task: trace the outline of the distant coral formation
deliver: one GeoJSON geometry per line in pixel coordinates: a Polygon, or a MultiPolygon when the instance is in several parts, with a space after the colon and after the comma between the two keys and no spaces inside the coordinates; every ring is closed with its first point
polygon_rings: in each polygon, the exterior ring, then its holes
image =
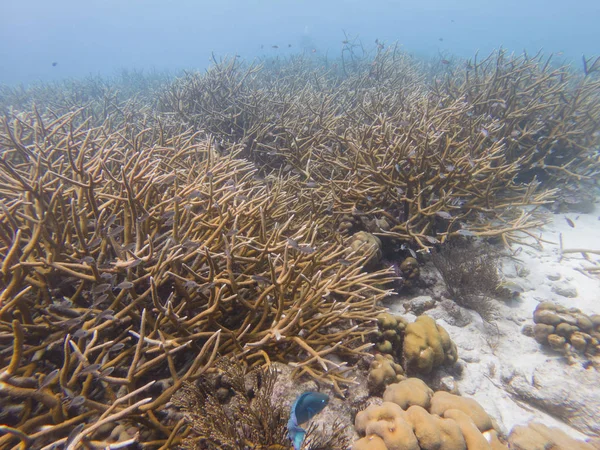
{"type": "Polygon", "coordinates": [[[537,306],[533,316],[534,323],[533,336],[540,344],[546,345],[557,351],[567,354],[574,352],[590,356],[600,354],[600,315],[588,316],[576,308],[566,308],[551,302],[542,302],[537,306]]]}

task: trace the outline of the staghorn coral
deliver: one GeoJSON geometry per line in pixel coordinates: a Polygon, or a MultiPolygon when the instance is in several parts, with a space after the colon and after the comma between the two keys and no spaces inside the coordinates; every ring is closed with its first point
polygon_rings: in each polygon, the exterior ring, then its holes
{"type": "Polygon", "coordinates": [[[555,191],[543,190],[533,175],[540,173],[540,178],[590,179],[600,163],[592,151],[598,143],[598,80],[591,77],[580,78],[565,68],[552,69],[538,57],[510,56],[500,50],[482,61],[470,61],[462,71],[445,73],[443,79],[430,79],[421,65],[392,46],[358,62],[351,71],[322,70],[300,57],[270,69],[229,60],[216,64],[205,77],[192,73],[178,80],[163,96],[162,110],[203,127],[225,141],[243,143],[244,155],[256,162],[265,171],[273,170],[300,175],[301,186],[310,188],[312,201],[321,214],[334,214],[349,233],[372,228],[378,234],[408,242],[425,250],[452,237],[467,233],[484,237],[499,237],[506,243],[519,242],[519,235],[543,223],[533,210],[518,209],[524,205],[541,205],[551,202],[555,191]],[[385,227],[370,227],[371,222],[385,219],[385,227]],[[470,222],[466,231],[459,222],[470,222]]]}
{"type": "Polygon", "coordinates": [[[2,403],[6,426],[0,445],[17,442],[46,444],[65,443],[72,427],[78,429],[73,441],[103,441],[106,425],[125,420],[143,429],[136,441],[176,444],[181,439],[167,410],[161,413],[170,396],[186,382],[196,380],[211,366],[217,352],[225,355],[238,354],[254,365],[268,365],[273,360],[296,362],[296,376],[306,374],[327,383],[342,393],[346,367],[328,355],[345,358],[360,356],[370,345],[364,337],[374,331],[378,300],[389,293],[380,287],[390,280],[385,271],[370,274],[361,271],[361,257],[346,254],[343,245],[319,241],[318,225],[305,198],[293,196],[285,178],[257,179],[254,165],[237,157],[237,149],[221,157],[210,142],[176,128],[142,128],[144,124],[120,115],[100,126],[90,128],[86,115],[74,112],[50,121],[35,113],[4,123],[0,143],[6,150],[0,164],[1,205],[0,230],[2,261],[0,304],[0,358],[2,403]]]}
{"type": "Polygon", "coordinates": [[[419,373],[428,374],[436,367],[443,365],[450,365],[455,363],[458,359],[456,346],[451,340],[445,329],[436,323],[434,319],[425,315],[421,315],[413,322],[406,326],[405,334],[403,344],[403,352],[404,366],[407,373],[419,373]]]}

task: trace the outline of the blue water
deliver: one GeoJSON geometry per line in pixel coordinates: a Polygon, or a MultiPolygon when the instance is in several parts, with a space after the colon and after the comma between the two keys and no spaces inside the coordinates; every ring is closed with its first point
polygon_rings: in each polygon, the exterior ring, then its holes
{"type": "Polygon", "coordinates": [[[485,55],[501,45],[510,50],[534,52],[542,48],[547,53],[558,53],[560,58],[580,64],[581,54],[599,55],[600,49],[600,0],[563,1],[551,0],[460,1],[324,0],[215,0],[211,1],[103,0],[18,0],[0,0],[0,83],[10,85],[91,75],[112,75],[121,69],[154,70],[175,72],[185,69],[202,69],[209,65],[212,51],[217,57],[237,54],[248,60],[263,56],[284,55],[302,51],[339,56],[345,31],[373,47],[375,39],[389,43],[398,41],[406,51],[426,56],[451,55],[470,57],[477,51],[485,55]]]}

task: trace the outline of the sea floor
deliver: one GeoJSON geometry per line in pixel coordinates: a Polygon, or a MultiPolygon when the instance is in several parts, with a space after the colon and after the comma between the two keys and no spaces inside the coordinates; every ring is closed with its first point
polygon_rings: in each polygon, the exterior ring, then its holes
{"type": "MultiPolygon", "coordinates": [[[[535,421],[562,429],[573,437],[582,439],[600,434],[600,366],[588,365],[584,356],[568,360],[558,352],[544,348],[531,337],[522,332],[524,326],[533,325],[532,314],[539,302],[550,301],[568,308],[576,307],[587,315],[600,314],[600,274],[589,274],[584,269],[600,263],[600,255],[587,253],[588,260],[580,253],[568,253],[561,256],[560,245],[562,235],[562,249],[584,249],[600,251],[600,225],[598,207],[594,212],[586,214],[549,214],[551,221],[540,230],[541,238],[545,241],[541,247],[524,246],[515,257],[502,259],[502,271],[505,277],[521,286],[524,290],[517,298],[508,302],[499,301],[495,321],[486,324],[474,311],[463,310],[470,315],[470,323],[464,326],[452,325],[447,313],[438,302],[436,308],[424,312],[435,318],[448,332],[458,348],[459,362],[463,370],[455,378],[460,394],[476,399],[497,422],[502,431],[509,433],[513,426],[535,421]]],[[[399,302],[391,302],[387,304],[393,313],[405,314],[406,298],[399,302]]]]}

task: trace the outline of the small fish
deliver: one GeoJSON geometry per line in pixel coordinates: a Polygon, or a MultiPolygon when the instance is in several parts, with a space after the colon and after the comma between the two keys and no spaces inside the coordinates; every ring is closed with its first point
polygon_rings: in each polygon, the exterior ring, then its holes
{"type": "Polygon", "coordinates": [[[288,44],[288,48],[291,48],[292,46],[292,44],[288,44]]]}
{"type": "Polygon", "coordinates": [[[254,281],[259,282],[266,283],[270,283],[271,281],[270,279],[263,276],[256,275],[252,275],[251,277],[254,281]]]}
{"type": "Polygon", "coordinates": [[[104,294],[100,296],[93,302],[93,307],[97,307],[108,299],[108,294],[104,294]]]}
{"type": "Polygon", "coordinates": [[[77,407],[82,405],[85,403],[86,399],[84,396],[80,395],[78,396],[77,396],[71,401],[70,406],[73,407],[77,407]]]}
{"type": "Polygon", "coordinates": [[[80,375],[89,374],[96,372],[100,369],[101,365],[102,364],[91,364],[86,367],[80,372],[80,375]]]}
{"type": "Polygon", "coordinates": [[[122,246],[122,250],[127,252],[131,252],[136,248],[136,244],[135,243],[132,243],[122,246]]]}
{"type": "Polygon", "coordinates": [[[575,225],[573,221],[567,217],[565,217],[565,219],[567,223],[570,227],[575,228],[575,225]]]}
{"type": "Polygon", "coordinates": [[[89,247],[96,247],[102,243],[102,239],[101,237],[97,237],[91,240],[88,244],[89,247]]]}
{"type": "Polygon", "coordinates": [[[325,394],[317,392],[304,392],[298,396],[291,407],[290,416],[288,423],[288,435],[294,446],[295,450],[299,450],[306,434],[306,431],[298,425],[306,422],[323,410],[328,403],[329,397],[325,394]]]}
{"type": "Polygon", "coordinates": [[[55,67],[59,64],[57,62],[52,62],[52,67],[55,67]]]}
{"type": "Polygon", "coordinates": [[[316,251],[314,248],[308,245],[299,245],[297,248],[301,253],[310,254],[316,251]]]}
{"type": "Polygon", "coordinates": [[[88,332],[87,331],[83,329],[78,329],[73,335],[73,337],[77,339],[82,338],[86,336],[87,336],[88,332]]]}
{"type": "Polygon", "coordinates": [[[39,388],[40,390],[43,389],[51,384],[58,376],[60,372],[60,369],[55,369],[46,376],[41,384],[39,388]]]}
{"type": "Polygon", "coordinates": [[[431,236],[426,235],[424,236],[427,241],[432,244],[436,244],[440,242],[440,241],[435,238],[431,236]]]}
{"type": "Polygon", "coordinates": [[[198,287],[199,286],[198,283],[192,280],[189,280],[184,283],[184,288],[189,289],[194,289],[198,287]]]}
{"type": "Polygon", "coordinates": [[[97,285],[92,288],[92,293],[95,294],[100,294],[105,292],[111,288],[111,284],[109,283],[104,283],[97,285]]]}
{"type": "Polygon", "coordinates": [[[120,225],[119,225],[112,228],[107,232],[108,236],[114,237],[120,234],[125,228],[124,226],[120,225]]]}
{"type": "Polygon", "coordinates": [[[462,230],[458,230],[456,233],[462,236],[469,237],[476,237],[476,234],[470,231],[465,229],[460,229],[462,230]]]}
{"type": "Polygon", "coordinates": [[[447,220],[451,220],[452,219],[452,215],[449,213],[445,211],[437,211],[435,214],[440,217],[447,220]]]}
{"type": "Polygon", "coordinates": [[[313,48],[311,51],[312,53],[316,53],[317,50],[313,48]]]}
{"type": "Polygon", "coordinates": [[[90,265],[95,262],[95,259],[91,256],[88,255],[88,256],[83,257],[80,261],[81,263],[85,263],[89,265],[90,265]]]}
{"type": "Polygon", "coordinates": [[[102,311],[97,317],[97,321],[104,320],[114,320],[114,316],[113,315],[114,311],[110,309],[109,309],[102,311]]]}
{"type": "Polygon", "coordinates": [[[278,49],[280,47],[277,45],[272,45],[273,50],[274,49],[278,49]]]}
{"type": "Polygon", "coordinates": [[[442,42],[445,40],[441,37],[437,39],[441,42],[442,42]]]}
{"type": "Polygon", "coordinates": [[[111,366],[101,371],[101,376],[106,377],[110,375],[114,372],[115,369],[116,368],[111,366]]]}
{"type": "Polygon", "coordinates": [[[73,428],[71,432],[70,432],[66,441],[63,448],[68,448],[71,443],[75,438],[77,436],[82,432],[86,425],[86,423],[80,423],[80,424],[73,428]]]}
{"type": "Polygon", "coordinates": [[[443,59],[439,62],[441,62],[441,64],[445,65],[449,65],[450,63],[450,61],[446,59],[443,59]]]}
{"type": "Polygon", "coordinates": [[[123,281],[116,286],[117,289],[123,290],[130,289],[134,287],[134,283],[133,283],[129,281],[123,281]]]}
{"type": "Polygon", "coordinates": [[[125,346],[125,344],[123,343],[116,343],[118,344],[114,344],[110,349],[109,352],[117,352],[122,350],[125,346]]]}
{"type": "Polygon", "coordinates": [[[116,221],[117,217],[116,215],[111,215],[107,220],[105,224],[105,228],[108,228],[116,221]]]}

